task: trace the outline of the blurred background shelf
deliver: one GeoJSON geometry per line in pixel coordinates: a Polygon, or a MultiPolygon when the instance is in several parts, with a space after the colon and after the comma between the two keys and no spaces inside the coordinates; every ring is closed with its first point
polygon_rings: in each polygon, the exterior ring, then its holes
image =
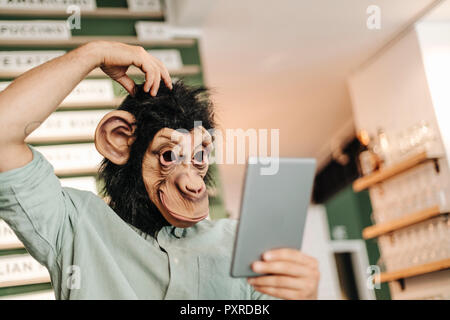
{"type": "Polygon", "coordinates": [[[19,280],[8,281],[0,282],[0,288],[9,287],[19,286],[36,284],[41,283],[46,283],[50,282],[50,277],[48,276],[46,277],[41,277],[33,279],[29,279],[19,280]]]}
{"type": "Polygon", "coordinates": [[[93,133],[89,135],[84,135],[65,137],[28,137],[25,141],[26,143],[33,144],[40,144],[71,143],[78,143],[93,142],[94,140],[94,133],[93,133]]]}
{"type": "MultiPolygon", "coordinates": [[[[186,65],[178,69],[169,69],[170,74],[173,75],[181,76],[186,75],[194,75],[199,73],[200,71],[200,66],[196,65],[186,65]]],[[[131,76],[134,76],[143,75],[142,71],[141,71],[137,68],[132,66],[128,69],[127,74],[131,76]]],[[[105,76],[105,75],[101,69],[97,68],[92,71],[88,76],[90,77],[94,77],[105,76]]],[[[1,72],[0,75],[1,77],[1,72]]]]}
{"type": "Polygon", "coordinates": [[[388,272],[381,273],[379,278],[381,283],[385,282],[389,282],[393,281],[425,274],[447,269],[450,268],[450,259],[441,260],[425,264],[404,269],[396,271],[388,272]]]}
{"type": "MultiPolygon", "coordinates": [[[[161,19],[164,17],[162,11],[146,12],[147,13],[129,11],[127,8],[111,7],[102,7],[92,11],[82,10],[82,14],[84,17],[107,18],[128,19],[132,18],[139,19],[161,19]]],[[[34,17],[67,17],[73,13],[67,13],[62,10],[43,10],[21,9],[2,9],[0,16],[10,16],[15,17],[19,16],[34,17]]]]}
{"type": "Polygon", "coordinates": [[[118,107],[121,103],[123,101],[124,97],[115,97],[113,100],[109,101],[97,101],[75,102],[62,102],[58,109],[94,109],[113,108],[118,107]]]}
{"type": "Polygon", "coordinates": [[[438,206],[434,206],[423,210],[419,211],[394,220],[383,223],[376,224],[363,229],[363,239],[369,239],[374,238],[387,233],[404,228],[411,225],[424,221],[436,216],[448,213],[442,211],[438,206]]]}
{"type": "Polygon", "coordinates": [[[0,243],[0,250],[4,250],[19,249],[24,248],[23,244],[20,242],[16,242],[18,243],[0,243]]]}
{"type": "Polygon", "coordinates": [[[74,36],[69,39],[65,40],[54,39],[56,40],[48,39],[43,40],[41,39],[31,39],[27,40],[19,39],[4,39],[0,40],[0,46],[4,46],[39,47],[73,47],[81,45],[87,42],[97,40],[116,41],[134,45],[147,46],[159,46],[170,47],[191,46],[195,44],[197,40],[185,38],[181,39],[153,40],[140,41],[136,36],[74,36]]]}
{"type": "Polygon", "coordinates": [[[57,169],[54,171],[56,176],[61,177],[70,177],[77,176],[92,175],[96,175],[98,172],[99,167],[93,167],[89,168],[69,169],[57,169]]]}
{"type": "MultiPolygon", "coordinates": [[[[186,65],[178,69],[169,69],[170,74],[178,76],[190,75],[194,75],[200,73],[201,69],[199,65],[186,65]]],[[[9,71],[0,71],[0,78],[15,78],[21,75],[21,72],[9,71]]],[[[88,77],[107,77],[100,68],[96,68],[90,73],[89,73],[88,77]]],[[[126,74],[132,76],[136,76],[143,75],[142,71],[135,67],[130,67],[126,74]]]]}
{"type": "Polygon", "coordinates": [[[384,181],[427,161],[435,161],[440,157],[436,156],[427,154],[427,152],[421,152],[409,158],[391,166],[386,168],[383,168],[373,173],[358,179],[353,183],[353,188],[355,192],[359,192],[368,188],[374,185],[384,181]]]}

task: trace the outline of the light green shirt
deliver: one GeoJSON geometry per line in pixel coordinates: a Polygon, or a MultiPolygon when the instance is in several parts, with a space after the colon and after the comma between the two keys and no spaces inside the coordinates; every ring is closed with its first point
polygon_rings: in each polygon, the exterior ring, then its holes
{"type": "Polygon", "coordinates": [[[268,299],[272,297],[258,293],[242,278],[230,278],[231,255],[237,221],[224,219],[213,222],[205,220],[185,229],[168,226],[162,228],[155,239],[124,222],[102,199],[90,192],[62,187],[49,162],[38,152],[32,148],[33,160],[23,167],[0,174],[0,218],[6,221],[24,244],[29,253],[49,270],[56,299],[268,299]]]}

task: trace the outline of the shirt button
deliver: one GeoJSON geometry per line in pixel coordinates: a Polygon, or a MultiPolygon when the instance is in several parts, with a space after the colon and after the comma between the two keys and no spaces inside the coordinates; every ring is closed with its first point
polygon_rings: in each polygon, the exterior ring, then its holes
{"type": "Polygon", "coordinates": [[[178,258],[174,258],[174,260],[173,260],[175,264],[178,264],[179,260],[178,258]]]}
{"type": "Polygon", "coordinates": [[[176,228],[175,230],[175,234],[177,238],[181,238],[183,235],[184,230],[181,228],[176,228]]]}

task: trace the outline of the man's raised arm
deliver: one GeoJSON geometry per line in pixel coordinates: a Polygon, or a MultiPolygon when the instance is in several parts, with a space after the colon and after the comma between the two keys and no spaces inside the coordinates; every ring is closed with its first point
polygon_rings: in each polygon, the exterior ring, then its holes
{"type": "Polygon", "coordinates": [[[171,88],[171,81],[168,71],[161,62],[149,54],[142,47],[127,45],[122,43],[105,41],[95,41],[86,44],[60,57],[54,59],[26,72],[11,83],[4,91],[0,92],[0,172],[6,171],[23,166],[32,160],[32,153],[25,143],[25,138],[41,124],[59,105],[78,83],[82,80],[96,67],[101,67],[106,74],[118,82],[132,95],[135,87],[134,81],[126,75],[127,68],[133,64],[145,73],[145,81],[144,90],[155,96],[162,78],[168,87],[171,88]]]}

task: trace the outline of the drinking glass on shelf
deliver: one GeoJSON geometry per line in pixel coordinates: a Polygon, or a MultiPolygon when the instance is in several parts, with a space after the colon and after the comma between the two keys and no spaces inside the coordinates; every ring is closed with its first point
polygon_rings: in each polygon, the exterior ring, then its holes
{"type": "Polygon", "coordinates": [[[416,194],[411,194],[410,199],[410,205],[409,210],[404,214],[411,214],[416,212],[419,211],[422,205],[422,201],[419,193],[414,193],[416,194]]]}
{"type": "Polygon", "coordinates": [[[414,196],[412,195],[408,195],[401,201],[400,210],[398,210],[397,217],[398,218],[402,216],[403,215],[407,215],[411,213],[412,207],[413,198],[414,196]]]}
{"type": "Polygon", "coordinates": [[[430,189],[432,193],[432,202],[430,205],[430,206],[439,205],[441,204],[442,191],[439,185],[432,185],[431,184],[430,189]]]}
{"type": "Polygon", "coordinates": [[[410,155],[414,153],[414,149],[416,146],[416,136],[415,129],[414,127],[410,127],[407,131],[408,147],[408,155],[410,155]]]}
{"type": "Polygon", "coordinates": [[[418,262],[418,255],[416,259],[415,260],[415,255],[416,257],[417,253],[415,242],[415,234],[412,230],[407,228],[406,230],[405,228],[405,233],[406,237],[405,238],[407,249],[406,249],[408,257],[407,266],[405,267],[409,267],[413,265],[418,262]]]}
{"type": "Polygon", "coordinates": [[[382,222],[380,221],[379,221],[375,213],[375,210],[373,210],[369,217],[370,217],[370,218],[372,225],[382,222]]]}
{"type": "Polygon", "coordinates": [[[423,200],[423,209],[429,208],[433,206],[436,202],[436,195],[431,187],[428,187],[424,190],[423,195],[424,195],[423,200]]]}
{"type": "Polygon", "coordinates": [[[421,133],[422,137],[422,143],[425,151],[432,152],[435,148],[435,144],[437,140],[437,136],[435,130],[425,121],[421,121],[419,125],[419,129],[421,133]]]}
{"type": "Polygon", "coordinates": [[[401,202],[394,198],[390,201],[390,202],[388,206],[387,217],[389,220],[390,221],[395,219],[398,218],[398,217],[402,211],[401,208],[401,202]]]}
{"type": "Polygon", "coordinates": [[[381,272],[386,272],[387,270],[383,255],[380,255],[380,256],[376,264],[379,266],[381,272]]]}
{"type": "Polygon", "coordinates": [[[408,239],[408,234],[403,230],[399,230],[401,231],[397,231],[398,237],[397,236],[398,260],[398,267],[399,269],[403,269],[409,267],[410,263],[410,249],[408,239]]]}
{"type": "Polygon", "coordinates": [[[412,265],[416,265],[420,263],[420,251],[419,249],[420,237],[418,232],[412,228],[410,230],[409,228],[410,238],[411,239],[410,243],[412,255],[411,262],[412,265]]]}
{"type": "Polygon", "coordinates": [[[397,135],[398,139],[397,137],[398,142],[397,143],[399,150],[399,159],[397,160],[402,160],[407,157],[407,156],[409,149],[409,141],[408,136],[406,132],[402,132],[397,135]]]}
{"type": "Polygon", "coordinates": [[[384,215],[384,210],[377,210],[379,211],[374,211],[372,215],[374,216],[374,221],[375,219],[376,223],[382,223],[386,221],[386,219],[384,215]]]}
{"type": "Polygon", "coordinates": [[[439,244],[439,243],[436,239],[436,227],[437,227],[435,219],[429,221],[427,226],[428,240],[427,242],[429,261],[435,261],[437,258],[437,252],[439,244]]]}
{"type": "Polygon", "coordinates": [[[396,265],[391,262],[393,262],[393,258],[395,254],[393,244],[391,240],[391,236],[383,235],[385,236],[380,236],[378,240],[381,252],[381,255],[383,259],[385,266],[388,271],[392,271],[395,266],[396,265]]]}
{"type": "Polygon", "coordinates": [[[408,189],[408,192],[411,194],[418,193],[420,188],[420,178],[419,173],[418,171],[413,169],[407,176],[407,180],[406,184],[408,189]]]}
{"type": "Polygon", "coordinates": [[[450,220],[446,214],[445,216],[441,216],[436,219],[437,222],[436,227],[436,236],[438,240],[439,246],[437,251],[438,257],[438,259],[445,259],[450,258],[450,220]]]}
{"type": "Polygon", "coordinates": [[[429,258],[429,243],[427,235],[426,229],[422,223],[421,225],[417,225],[420,242],[419,244],[420,260],[420,264],[423,264],[428,262],[429,258]]]}
{"type": "Polygon", "coordinates": [[[377,134],[378,147],[379,153],[384,161],[384,166],[390,166],[392,162],[391,156],[390,145],[390,140],[388,137],[387,133],[381,128],[379,128],[377,134]]]}
{"type": "Polygon", "coordinates": [[[394,239],[392,244],[393,250],[393,257],[394,267],[396,270],[400,269],[401,259],[401,255],[400,253],[401,249],[399,236],[398,232],[395,232],[393,235],[393,239],[394,239]]]}

